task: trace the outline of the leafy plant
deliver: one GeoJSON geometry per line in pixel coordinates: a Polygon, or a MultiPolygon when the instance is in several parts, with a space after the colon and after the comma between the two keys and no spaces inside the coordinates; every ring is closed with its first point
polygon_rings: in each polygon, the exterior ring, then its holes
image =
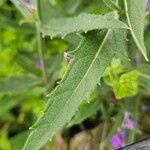
{"type": "MultiPolygon", "coordinates": [[[[2,116],[5,112],[8,116],[8,120],[13,117],[12,109],[19,106],[21,115],[28,117],[27,113],[30,109],[35,117],[28,119],[30,122],[24,125],[28,127],[33,124],[30,128],[31,132],[27,130],[23,131],[10,140],[5,149],[12,146],[12,149],[37,150],[45,146],[49,140],[51,140],[56,133],[61,132],[65,135],[71,127],[82,125],[86,119],[93,118],[98,122],[102,119],[104,123],[101,139],[100,149],[111,148],[108,144],[108,139],[115,130],[116,126],[118,130],[127,128],[118,120],[114,124],[112,117],[121,118],[123,111],[131,110],[129,100],[138,94],[144,95],[143,89],[149,91],[149,72],[147,72],[149,66],[148,62],[149,53],[146,49],[148,36],[146,36],[146,45],[144,42],[144,35],[146,11],[145,7],[147,2],[146,0],[127,0],[121,1],[115,0],[91,1],[89,0],[85,2],[80,0],[31,0],[27,1],[23,0],[11,1],[23,16],[20,22],[21,26],[18,32],[14,31],[10,28],[7,30],[4,29],[5,24],[0,27],[4,30],[0,36],[4,41],[0,47],[5,47],[5,54],[12,54],[12,58],[7,63],[8,67],[13,59],[15,59],[15,66],[13,71],[17,71],[18,77],[14,74],[10,76],[6,76],[7,70],[1,74],[4,76],[0,79],[0,103],[2,106],[0,113],[0,119],[4,119],[2,116]],[[16,40],[18,35],[22,36],[21,45],[17,44],[13,45],[16,40]],[[114,125],[112,131],[109,130],[109,121],[114,125]],[[18,49],[12,53],[8,43],[11,43],[13,49],[18,49]],[[27,35],[22,35],[22,29],[26,29],[27,35]],[[40,112],[44,102],[44,110],[40,112]],[[103,8],[101,12],[97,6],[103,8]],[[4,39],[10,34],[8,40],[4,39]],[[62,52],[65,52],[63,60],[62,52]],[[142,58],[141,54],[144,56],[145,60],[142,58]],[[46,100],[41,102],[41,98],[46,100]],[[24,106],[20,106],[22,102],[24,106]],[[28,41],[26,44],[24,40],[28,41]],[[140,51],[133,51],[137,49],[140,51]],[[10,101],[11,98],[15,100],[10,101]],[[120,99],[123,101],[118,101],[120,99]]],[[[7,130],[10,126],[5,124],[4,134],[0,137],[7,143],[7,130]]],[[[135,132],[129,136],[128,144],[134,140],[135,132]]],[[[135,106],[136,113],[140,104],[138,99],[135,106]]],[[[22,123],[25,119],[20,115],[18,120],[22,123]]],[[[132,118],[137,120],[137,113],[132,118]]],[[[130,119],[129,115],[123,119],[130,119]]],[[[17,14],[14,18],[20,19],[17,14]]],[[[2,13],[6,13],[4,7],[2,13]]],[[[0,3],[2,8],[5,5],[0,3]]],[[[5,56],[0,54],[3,59],[5,56]]],[[[6,22],[4,18],[2,22],[6,22]]]]}

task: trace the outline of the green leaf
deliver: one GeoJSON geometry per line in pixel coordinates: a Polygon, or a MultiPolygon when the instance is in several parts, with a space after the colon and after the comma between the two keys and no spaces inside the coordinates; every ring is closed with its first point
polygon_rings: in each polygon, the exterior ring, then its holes
{"type": "Polygon", "coordinates": [[[19,101],[9,96],[2,96],[4,97],[0,98],[0,116],[1,116],[9,110],[18,104],[19,101]]]}
{"type": "Polygon", "coordinates": [[[111,66],[107,67],[103,75],[104,76],[109,76],[110,74],[117,75],[121,73],[122,71],[123,73],[123,67],[121,63],[120,59],[113,59],[111,63],[111,66]]]}
{"type": "Polygon", "coordinates": [[[69,127],[70,126],[74,125],[79,124],[85,120],[86,119],[90,117],[95,114],[96,114],[96,113],[100,108],[100,100],[94,100],[94,101],[90,103],[86,103],[82,104],[82,105],[79,109],[79,110],[74,117],[69,123],[69,127]]]}
{"type": "Polygon", "coordinates": [[[121,37],[116,35],[115,34],[115,38],[109,35],[116,33],[109,30],[106,35],[102,32],[104,36],[101,35],[100,38],[94,33],[83,37],[82,41],[76,50],[71,53],[72,59],[67,72],[57,88],[51,93],[43,114],[32,127],[33,130],[29,136],[24,147],[24,150],[30,150],[34,149],[35,150],[41,148],[45,144],[48,139],[51,139],[54,134],[59,130],[67,123],[68,123],[75,113],[82,101],[89,98],[91,92],[99,81],[103,73],[106,68],[110,64],[112,59],[117,51],[116,47],[117,43],[121,37]]]}
{"type": "Polygon", "coordinates": [[[11,148],[10,142],[8,138],[8,129],[6,126],[5,128],[1,129],[0,136],[0,149],[3,150],[10,150],[11,148]]]}
{"type": "Polygon", "coordinates": [[[137,68],[139,72],[139,82],[140,86],[145,90],[143,91],[147,93],[145,94],[150,94],[150,65],[146,64],[144,65],[139,65],[137,68]]]}
{"type": "Polygon", "coordinates": [[[106,84],[112,86],[115,81],[119,79],[118,78],[119,74],[123,72],[123,67],[121,63],[120,59],[113,59],[110,66],[106,68],[106,69],[103,75],[104,77],[103,78],[106,84]]]}
{"type": "Polygon", "coordinates": [[[106,5],[113,10],[121,11],[121,8],[115,4],[116,3],[112,0],[103,0],[106,5]]]}
{"type": "Polygon", "coordinates": [[[28,72],[36,75],[40,75],[41,74],[41,70],[36,68],[35,65],[36,61],[34,56],[33,53],[29,53],[25,52],[20,53],[18,52],[15,58],[15,62],[21,67],[28,72]]]}
{"type": "Polygon", "coordinates": [[[119,81],[120,82],[116,82],[113,84],[113,88],[116,98],[119,99],[123,98],[127,96],[133,96],[137,94],[138,90],[138,73],[135,69],[134,71],[129,72],[121,75],[119,81]]]}
{"type": "Polygon", "coordinates": [[[11,150],[21,150],[26,140],[26,139],[28,136],[30,132],[31,131],[24,131],[10,138],[11,148],[11,150]]]}
{"type": "Polygon", "coordinates": [[[33,15],[31,11],[26,7],[25,6],[25,5],[18,0],[11,0],[12,2],[21,13],[24,17],[31,17],[33,15]]]}
{"type": "Polygon", "coordinates": [[[25,76],[20,76],[22,77],[18,77],[2,78],[0,80],[0,92],[5,93],[15,93],[23,91],[35,86],[36,86],[40,83],[36,80],[25,76]]]}
{"type": "Polygon", "coordinates": [[[144,42],[144,21],[146,13],[146,6],[147,0],[124,0],[125,7],[126,11],[126,14],[129,26],[130,26],[131,32],[131,33],[136,44],[139,49],[147,61],[148,61],[147,54],[144,42]]]}
{"type": "Polygon", "coordinates": [[[66,36],[67,34],[75,32],[85,32],[85,33],[92,30],[97,29],[103,29],[108,28],[106,29],[113,28],[128,28],[124,23],[116,19],[111,15],[107,15],[103,16],[102,15],[86,14],[82,14],[76,17],[64,18],[54,19],[54,18],[47,20],[47,22],[43,24],[42,23],[41,30],[42,34],[43,32],[43,36],[49,35],[52,39],[53,38],[57,36],[61,36],[62,38],[66,36]]]}

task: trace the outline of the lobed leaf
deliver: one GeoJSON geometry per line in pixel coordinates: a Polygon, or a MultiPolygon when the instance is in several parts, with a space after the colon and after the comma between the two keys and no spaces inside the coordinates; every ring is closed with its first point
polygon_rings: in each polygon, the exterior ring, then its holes
{"type": "Polygon", "coordinates": [[[125,7],[126,11],[126,14],[129,26],[130,26],[131,32],[131,33],[136,44],[139,49],[147,61],[148,61],[147,54],[144,42],[144,22],[146,11],[146,4],[147,0],[124,0],[125,7]]]}
{"type": "MultiPolygon", "coordinates": [[[[112,59],[118,51],[117,42],[121,40],[117,39],[122,39],[122,35],[110,30],[105,34],[102,32],[104,35],[99,36],[94,33],[89,35],[89,34],[83,37],[82,41],[76,50],[70,53],[72,57],[71,64],[70,62],[69,68],[59,86],[52,92],[45,108],[44,113],[37,121],[32,128],[33,130],[29,136],[24,147],[24,150],[30,150],[34,149],[35,150],[41,148],[45,144],[48,139],[51,139],[54,134],[59,130],[67,123],[69,122],[82,102],[84,100],[89,98],[91,92],[99,81],[104,71],[109,65],[112,59]],[[111,34],[115,34],[115,39],[113,35],[112,37],[111,34]]],[[[124,45],[125,39],[122,40],[122,45],[124,45]]]]}
{"type": "Polygon", "coordinates": [[[114,92],[117,99],[121,99],[128,96],[133,96],[137,94],[138,90],[138,71],[134,70],[129,72],[128,72],[121,75],[119,79],[119,81],[115,82],[114,81],[113,88],[114,92]]]}
{"type": "Polygon", "coordinates": [[[87,33],[89,31],[96,29],[101,29],[118,28],[128,28],[127,25],[120,21],[116,19],[111,15],[103,15],[105,16],[100,15],[88,14],[81,14],[81,15],[74,17],[66,18],[62,18],[56,19],[54,18],[47,20],[47,22],[42,25],[40,30],[43,34],[43,36],[49,35],[52,39],[53,38],[57,36],[65,37],[68,34],[75,32],[83,32],[87,33]]]}

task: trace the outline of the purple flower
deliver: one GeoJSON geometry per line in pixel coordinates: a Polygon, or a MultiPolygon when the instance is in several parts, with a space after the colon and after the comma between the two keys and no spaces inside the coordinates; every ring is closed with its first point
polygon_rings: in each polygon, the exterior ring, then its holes
{"type": "Polygon", "coordinates": [[[127,139],[127,134],[125,130],[121,130],[123,131],[118,132],[110,138],[110,142],[111,144],[114,149],[118,149],[125,145],[126,137],[127,139]]]}
{"type": "Polygon", "coordinates": [[[149,11],[150,11],[150,0],[147,1],[146,10],[149,11]]]}
{"type": "Polygon", "coordinates": [[[35,9],[34,5],[27,0],[19,0],[20,2],[21,3],[30,10],[32,11],[36,10],[35,9]]]}
{"type": "Polygon", "coordinates": [[[135,122],[131,119],[130,118],[130,114],[131,116],[130,112],[125,112],[124,117],[124,119],[122,125],[123,128],[133,129],[135,126],[135,122]]]}
{"type": "Polygon", "coordinates": [[[113,135],[110,139],[110,142],[113,148],[116,149],[120,148],[122,146],[122,142],[118,134],[113,135]]]}
{"type": "Polygon", "coordinates": [[[123,130],[119,132],[120,136],[121,136],[122,140],[126,140],[127,136],[127,134],[126,130],[123,130]]]}
{"type": "Polygon", "coordinates": [[[35,64],[35,66],[36,68],[41,69],[42,65],[42,62],[41,61],[37,61],[35,64]]]}

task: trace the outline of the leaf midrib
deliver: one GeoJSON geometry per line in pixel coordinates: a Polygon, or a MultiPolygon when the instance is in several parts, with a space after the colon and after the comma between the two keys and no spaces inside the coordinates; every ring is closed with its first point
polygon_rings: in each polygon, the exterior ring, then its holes
{"type": "Polygon", "coordinates": [[[124,0],[126,12],[126,14],[129,26],[130,26],[131,33],[138,47],[141,51],[147,62],[148,61],[150,60],[148,59],[146,54],[144,53],[146,53],[139,43],[139,42],[133,30],[133,27],[132,27],[129,15],[128,10],[127,0],[124,0]]]}
{"type": "MultiPolygon", "coordinates": [[[[97,58],[97,57],[101,51],[106,41],[111,30],[110,28],[107,32],[101,45],[94,58],[86,73],[82,79],[81,80],[77,87],[76,87],[74,91],[68,100],[62,108],[63,110],[68,103],[69,103],[72,98],[74,94],[74,92],[75,94],[77,90],[80,86],[82,82],[86,77],[86,76],[93,65],[95,61],[97,58]]],[[[59,111],[57,115],[50,125],[49,125],[51,129],[51,127],[52,125],[56,123],[55,122],[58,118],[60,114],[61,111],[59,111]]],[[[54,100],[53,104],[55,102],[54,100]]],[[[48,124],[50,123],[45,123],[48,124]]]]}

